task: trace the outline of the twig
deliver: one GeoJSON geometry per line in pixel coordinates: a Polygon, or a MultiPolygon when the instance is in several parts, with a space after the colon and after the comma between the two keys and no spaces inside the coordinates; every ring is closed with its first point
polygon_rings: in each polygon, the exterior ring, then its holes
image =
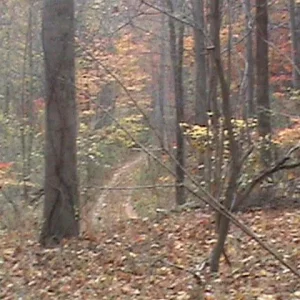
{"type": "Polygon", "coordinates": [[[240,164],[241,164],[243,165],[249,156],[250,156],[254,149],[254,148],[253,144],[243,156],[240,162],[240,164]]]}
{"type": "Polygon", "coordinates": [[[163,264],[185,272],[188,273],[194,277],[198,284],[203,284],[201,277],[200,272],[204,270],[207,265],[207,259],[204,260],[201,264],[199,269],[196,269],[186,268],[180,265],[175,264],[165,259],[158,259],[157,262],[159,262],[163,263],[163,264]]]}
{"type": "Polygon", "coordinates": [[[99,190],[135,190],[152,189],[170,188],[174,188],[177,186],[183,186],[183,184],[167,184],[163,185],[143,185],[139,186],[123,187],[125,186],[117,187],[109,187],[103,186],[105,187],[100,187],[99,190]]]}

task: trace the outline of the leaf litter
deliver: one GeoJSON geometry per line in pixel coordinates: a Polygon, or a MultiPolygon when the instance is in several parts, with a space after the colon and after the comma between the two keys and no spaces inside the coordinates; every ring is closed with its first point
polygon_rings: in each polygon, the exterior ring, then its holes
{"type": "MultiPolygon", "coordinates": [[[[300,282],[252,240],[243,234],[239,229],[232,226],[227,243],[227,250],[232,263],[231,269],[222,261],[219,275],[211,274],[207,268],[200,272],[201,282],[197,281],[190,270],[195,270],[209,255],[211,249],[216,240],[213,224],[213,215],[196,210],[162,217],[152,220],[142,219],[124,220],[113,223],[110,229],[99,231],[96,238],[90,239],[84,236],[77,240],[64,241],[57,249],[42,249],[36,241],[36,233],[32,232],[22,233],[2,231],[0,235],[0,299],[127,299],[158,300],[167,299],[190,300],[205,299],[215,300],[230,299],[268,299],[289,300],[300,299],[300,282]]],[[[238,216],[266,241],[278,250],[287,259],[300,269],[300,241],[299,236],[300,214],[299,210],[266,210],[243,213],[238,216]]]]}

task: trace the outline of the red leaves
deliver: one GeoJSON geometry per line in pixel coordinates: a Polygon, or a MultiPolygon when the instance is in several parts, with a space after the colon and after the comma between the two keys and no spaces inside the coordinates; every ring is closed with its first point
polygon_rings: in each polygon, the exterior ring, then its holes
{"type": "Polygon", "coordinates": [[[13,163],[14,162],[0,162],[0,171],[5,172],[7,171],[12,167],[13,163]]]}

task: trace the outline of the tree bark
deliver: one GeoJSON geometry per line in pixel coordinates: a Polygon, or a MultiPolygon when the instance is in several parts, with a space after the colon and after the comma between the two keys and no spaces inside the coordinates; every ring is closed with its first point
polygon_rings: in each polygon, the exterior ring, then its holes
{"type": "MultiPolygon", "coordinates": [[[[183,63],[184,41],[184,27],[183,23],[178,23],[178,28],[177,33],[174,19],[169,17],[170,46],[170,53],[172,62],[172,66],[174,87],[176,111],[175,129],[176,131],[176,203],[179,205],[185,204],[184,189],[183,185],[184,181],[184,137],[181,128],[180,124],[184,122],[184,101],[183,76],[183,63]]],[[[169,11],[173,14],[174,12],[172,1],[168,0],[167,3],[169,11]]]]}
{"type": "Polygon", "coordinates": [[[64,238],[75,237],[79,235],[79,204],[76,149],[77,121],[75,82],[75,62],[74,39],[74,0],[68,0],[62,1],[54,0],[44,0],[43,15],[43,39],[46,85],[46,134],[45,157],[45,197],[43,217],[43,224],[40,236],[40,241],[43,246],[50,246],[58,244],[64,238]]]}
{"type": "Polygon", "coordinates": [[[207,113],[208,109],[207,100],[207,89],[206,62],[206,57],[205,38],[204,5],[203,0],[192,0],[193,12],[193,16],[195,25],[193,29],[195,44],[195,65],[196,69],[195,88],[195,123],[201,125],[207,125],[207,113]]]}
{"type": "Polygon", "coordinates": [[[11,26],[9,25],[6,30],[6,48],[7,46],[5,58],[6,60],[6,72],[5,95],[5,99],[4,112],[5,114],[9,114],[10,113],[11,99],[11,76],[10,72],[11,66],[10,67],[11,61],[10,63],[11,57],[11,26]]]}
{"type": "Polygon", "coordinates": [[[158,127],[160,131],[160,139],[159,143],[162,150],[163,149],[167,148],[166,130],[165,115],[165,109],[166,85],[165,81],[166,75],[166,70],[165,66],[166,62],[166,48],[165,37],[166,39],[165,32],[166,27],[165,24],[165,16],[166,15],[162,14],[161,19],[161,31],[162,29],[160,44],[160,48],[159,46],[160,51],[159,72],[158,95],[157,113],[158,117],[158,127]]]}
{"type": "Polygon", "coordinates": [[[244,0],[245,21],[246,33],[246,73],[246,100],[245,98],[246,106],[246,115],[247,117],[251,117],[253,116],[255,112],[254,97],[254,63],[253,48],[252,31],[253,25],[251,21],[252,20],[251,11],[251,4],[250,0],[244,0]]]}
{"type": "Polygon", "coordinates": [[[290,20],[291,26],[292,46],[293,68],[293,87],[296,89],[300,89],[300,1],[290,0],[290,20]]]}
{"type": "MultiPolygon", "coordinates": [[[[212,124],[214,128],[215,131],[217,131],[219,125],[220,111],[217,98],[217,89],[219,81],[218,79],[215,62],[214,57],[213,55],[210,55],[208,60],[209,62],[209,73],[208,88],[209,86],[208,95],[208,108],[212,113],[212,124]]],[[[208,16],[209,22],[208,20],[209,26],[209,34],[212,39],[215,35],[215,30],[216,30],[215,26],[212,25],[214,21],[213,11],[214,9],[214,5],[213,1],[208,1],[209,17],[208,16]]]]}
{"type": "Polygon", "coordinates": [[[256,94],[257,104],[258,126],[258,131],[259,135],[263,138],[263,144],[261,148],[261,154],[262,164],[266,167],[270,165],[272,159],[270,143],[269,143],[271,135],[271,118],[269,94],[269,79],[268,56],[268,0],[256,0],[256,79],[257,85],[256,94]]]}

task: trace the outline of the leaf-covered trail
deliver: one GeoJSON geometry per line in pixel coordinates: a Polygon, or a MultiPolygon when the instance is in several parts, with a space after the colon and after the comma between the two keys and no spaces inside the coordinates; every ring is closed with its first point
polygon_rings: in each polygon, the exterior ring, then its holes
{"type": "Polygon", "coordinates": [[[147,157],[145,153],[138,153],[134,158],[129,161],[125,163],[115,171],[112,177],[106,185],[109,189],[104,190],[98,199],[93,209],[92,218],[93,216],[93,223],[94,227],[100,226],[99,221],[100,219],[102,225],[110,226],[113,221],[124,219],[134,219],[138,217],[131,203],[131,197],[134,190],[113,190],[113,188],[120,187],[128,187],[134,185],[135,177],[134,179],[135,171],[146,162],[146,157],[147,157]]]}

